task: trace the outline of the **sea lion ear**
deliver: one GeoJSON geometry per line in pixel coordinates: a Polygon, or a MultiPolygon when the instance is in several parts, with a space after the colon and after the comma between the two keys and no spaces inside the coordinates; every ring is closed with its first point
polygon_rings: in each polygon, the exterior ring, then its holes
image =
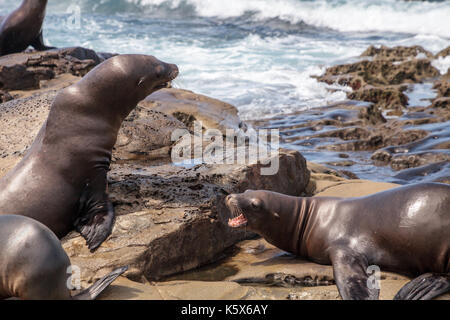
{"type": "Polygon", "coordinates": [[[273,212],[273,216],[277,219],[280,219],[280,217],[278,213],[277,212],[273,212]]]}
{"type": "Polygon", "coordinates": [[[138,83],[138,87],[140,87],[145,81],[145,77],[141,77],[138,83]]]}

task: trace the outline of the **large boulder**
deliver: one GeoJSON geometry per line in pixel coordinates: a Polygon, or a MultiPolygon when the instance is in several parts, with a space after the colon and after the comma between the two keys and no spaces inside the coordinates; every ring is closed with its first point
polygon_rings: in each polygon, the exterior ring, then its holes
{"type": "Polygon", "coordinates": [[[169,164],[153,167],[143,167],[134,165],[113,164],[109,177],[109,191],[118,215],[112,235],[94,254],[90,253],[83,239],[74,232],[63,241],[63,245],[73,264],[80,267],[83,280],[92,281],[104,275],[117,266],[129,265],[128,278],[136,281],[153,280],[198,267],[219,258],[225,249],[253,234],[243,231],[237,232],[226,225],[229,213],[222,200],[228,193],[241,192],[247,189],[265,189],[292,195],[301,195],[309,181],[309,172],[304,158],[297,151],[282,151],[279,156],[280,169],[276,174],[268,176],[260,176],[261,165],[202,165],[186,168],[169,164]]]}

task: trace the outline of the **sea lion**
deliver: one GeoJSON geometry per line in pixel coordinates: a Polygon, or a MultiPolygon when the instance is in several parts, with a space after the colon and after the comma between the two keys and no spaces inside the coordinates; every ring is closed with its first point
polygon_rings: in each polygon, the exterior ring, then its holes
{"type": "Polygon", "coordinates": [[[17,166],[0,179],[0,214],[12,214],[28,216],[46,225],[60,238],[75,228],[86,240],[90,250],[96,250],[111,232],[114,221],[114,210],[107,194],[107,174],[110,165],[112,148],[115,144],[121,124],[137,103],[153,92],[164,87],[179,74],[176,65],[164,63],[152,56],[142,55],[119,55],[105,61],[92,70],[78,82],[60,91],[54,99],[48,117],[33,143],[17,166]]]}
{"type": "Polygon", "coordinates": [[[18,9],[17,9],[1,20],[0,29],[0,56],[24,51],[26,49],[31,45],[37,50],[43,51],[44,50],[54,49],[54,47],[48,47],[43,43],[42,26],[45,16],[47,0],[24,0],[18,9]]]}
{"type": "Polygon", "coordinates": [[[72,297],[68,286],[71,275],[68,271],[71,265],[69,258],[63,249],[59,240],[52,231],[42,224],[28,217],[13,215],[1,215],[0,220],[0,274],[0,299],[4,299],[14,297],[29,300],[66,300],[70,299],[81,300],[93,300],[119,276],[125,272],[129,267],[118,268],[95,283],[95,284],[72,297]]]}
{"type": "Polygon", "coordinates": [[[226,196],[225,202],[233,217],[227,222],[230,227],[240,228],[245,227],[263,236],[267,241],[283,250],[308,259],[320,264],[332,265],[335,279],[339,292],[343,299],[379,299],[379,290],[368,285],[368,266],[375,265],[383,270],[396,272],[415,277],[422,275],[411,281],[398,292],[395,299],[431,299],[450,290],[450,185],[436,183],[424,183],[400,187],[359,198],[311,197],[295,197],[267,191],[252,191],[226,196]]]}

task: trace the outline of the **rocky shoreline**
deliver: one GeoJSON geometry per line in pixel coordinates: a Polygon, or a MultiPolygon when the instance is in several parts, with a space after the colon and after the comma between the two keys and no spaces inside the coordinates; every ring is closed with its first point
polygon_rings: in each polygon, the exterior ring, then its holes
{"type": "MultiPolygon", "coordinates": [[[[430,180],[450,183],[450,135],[449,72],[442,76],[430,61],[450,54],[448,48],[435,56],[420,47],[384,48],[369,47],[363,54],[360,62],[330,68],[317,80],[352,87],[348,102],[310,110],[294,115],[245,123],[240,120],[237,109],[227,103],[186,90],[170,88],[157,92],[143,100],[124,122],[115,147],[109,180],[109,192],[118,216],[112,235],[94,254],[90,253],[79,235],[71,232],[62,242],[65,250],[73,263],[81,268],[84,287],[119,266],[130,265],[129,271],[102,295],[105,299],[339,299],[330,266],[320,266],[288,255],[248,232],[232,230],[225,225],[229,213],[222,203],[226,194],[250,189],[265,189],[297,196],[360,196],[395,187],[394,183],[373,182],[359,179],[359,173],[352,170],[357,161],[354,154],[361,154],[375,166],[389,167],[400,172],[392,182],[401,183],[430,180]],[[191,166],[173,165],[170,160],[171,149],[179,142],[171,140],[172,131],[184,129],[192,133],[192,122],[201,121],[204,129],[217,129],[224,133],[226,129],[244,128],[249,125],[259,128],[280,128],[285,148],[279,154],[280,170],[275,176],[261,176],[260,165],[212,165],[202,164],[191,166]],[[410,106],[406,94],[412,84],[430,82],[437,94],[427,106],[410,106]],[[324,165],[306,161],[307,153],[316,150],[333,154],[324,165]]],[[[69,48],[44,52],[30,52],[0,57],[0,164],[1,177],[21,159],[45,120],[57,91],[77,81],[95,66],[113,55],[80,48],[69,48]]],[[[392,274],[383,274],[381,298],[390,299],[408,278],[392,274]]],[[[450,299],[450,294],[440,298],[450,299]]]]}
{"type": "Polygon", "coordinates": [[[358,62],[330,67],[318,80],[328,84],[348,87],[347,101],[330,106],[305,110],[296,114],[281,116],[254,122],[255,127],[280,128],[284,144],[288,148],[298,150],[310,160],[315,159],[339,172],[342,177],[372,179],[402,184],[421,181],[450,182],[450,90],[449,71],[442,75],[432,62],[448,55],[448,48],[435,55],[418,46],[410,47],[380,48],[370,47],[359,56],[358,62]],[[424,90],[428,96],[418,100],[414,95],[418,88],[424,90]]]}

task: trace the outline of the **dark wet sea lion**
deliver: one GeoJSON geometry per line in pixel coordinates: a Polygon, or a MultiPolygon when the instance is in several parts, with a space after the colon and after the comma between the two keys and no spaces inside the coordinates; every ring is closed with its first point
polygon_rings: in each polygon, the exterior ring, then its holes
{"type": "Polygon", "coordinates": [[[400,187],[359,198],[312,197],[294,197],[267,191],[250,191],[240,194],[228,195],[225,201],[232,214],[232,219],[227,223],[232,227],[245,227],[261,235],[269,242],[282,249],[320,264],[333,265],[336,284],[343,299],[378,299],[379,290],[368,286],[368,266],[375,265],[385,271],[392,271],[415,277],[420,276],[403,287],[395,297],[397,299],[431,299],[450,290],[450,185],[435,183],[423,183],[400,187]]]}
{"type": "Polygon", "coordinates": [[[46,46],[43,41],[42,28],[46,10],[47,0],[24,0],[18,9],[17,9],[2,19],[0,26],[0,56],[24,51],[26,49],[31,45],[37,50],[48,50],[54,48],[46,46]]]}
{"type": "Polygon", "coordinates": [[[68,285],[71,275],[68,271],[71,265],[68,257],[61,245],[59,240],[52,231],[42,224],[28,217],[13,215],[1,215],[0,220],[0,300],[13,297],[30,300],[66,300],[70,299],[81,300],[93,300],[120,275],[126,271],[127,267],[119,268],[99,280],[89,288],[72,297],[68,285]]]}
{"type": "Polygon", "coordinates": [[[85,238],[90,249],[95,250],[110,235],[114,221],[114,210],[107,194],[107,173],[110,165],[112,148],[115,144],[121,124],[137,103],[153,92],[164,87],[179,74],[176,65],[164,63],[152,56],[140,55],[119,55],[105,61],[92,70],[77,83],[60,91],[53,102],[49,115],[33,143],[20,163],[0,179],[0,214],[12,214],[28,216],[46,225],[60,238],[75,228],[85,238]]]}

